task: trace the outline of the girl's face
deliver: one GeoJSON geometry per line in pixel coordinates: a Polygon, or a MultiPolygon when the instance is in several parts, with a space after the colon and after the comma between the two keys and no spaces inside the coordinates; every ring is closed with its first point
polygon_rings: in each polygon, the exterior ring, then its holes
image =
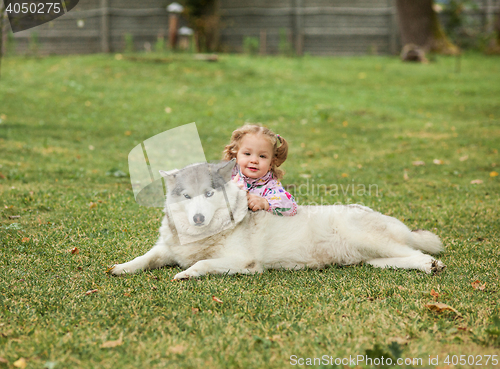
{"type": "Polygon", "coordinates": [[[236,160],[240,167],[242,174],[250,178],[259,178],[265,175],[271,168],[273,157],[273,147],[268,139],[261,135],[257,134],[246,134],[241,141],[239,149],[237,153],[236,160]]]}

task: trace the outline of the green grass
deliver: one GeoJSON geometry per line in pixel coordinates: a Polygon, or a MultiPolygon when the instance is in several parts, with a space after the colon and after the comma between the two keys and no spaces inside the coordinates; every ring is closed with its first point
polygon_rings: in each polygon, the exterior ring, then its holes
{"type": "Polygon", "coordinates": [[[441,368],[447,355],[491,355],[499,353],[500,325],[493,318],[498,315],[500,242],[499,209],[500,176],[490,176],[500,171],[500,60],[472,54],[463,56],[461,72],[455,74],[455,59],[442,57],[428,65],[404,64],[392,57],[336,58],[257,58],[223,55],[217,63],[198,62],[181,55],[166,63],[132,61],[109,55],[54,57],[40,59],[12,58],[3,59],[0,92],[0,354],[0,368],[22,366],[25,358],[28,368],[135,368],[139,367],[273,368],[290,367],[290,357],[314,358],[326,355],[339,358],[368,354],[422,359],[424,367],[437,354],[441,368]],[[107,267],[143,254],[155,243],[162,211],[136,205],[128,178],[106,175],[113,170],[128,172],[127,153],[144,139],[183,124],[196,122],[208,161],[219,159],[233,129],[248,121],[266,124],[291,143],[284,184],[297,189],[295,194],[300,203],[361,203],[404,221],[409,227],[436,230],[447,248],[440,258],[449,266],[441,275],[429,276],[417,271],[375,269],[367,265],[298,271],[271,271],[252,276],[209,276],[196,281],[172,282],[179,268],[166,268],[120,278],[104,274],[107,267]],[[439,293],[439,301],[456,308],[461,314],[431,312],[425,305],[433,301],[432,289],[439,293]],[[103,349],[102,343],[121,339],[118,346],[103,349]],[[480,280],[485,290],[474,289],[470,283],[480,280]]]}

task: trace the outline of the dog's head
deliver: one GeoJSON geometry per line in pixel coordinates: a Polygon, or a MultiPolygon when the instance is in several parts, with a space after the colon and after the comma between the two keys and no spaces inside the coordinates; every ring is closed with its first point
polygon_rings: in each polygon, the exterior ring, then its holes
{"type": "Polygon", "coordinates": [[[161,175],[165,178],[167,187],[167,206],[174,218],[176,227],[190,235],[200,234],[214,231],[221,226],[221,217],[225,218],[223,224],[231,220],[228,206],[224,192],[224,187],[231,182],[231,173],[235,165],[235,159],[217,164],[206,163],[194,164],[181,169],[167,172],[160,171],[161,175]]]}

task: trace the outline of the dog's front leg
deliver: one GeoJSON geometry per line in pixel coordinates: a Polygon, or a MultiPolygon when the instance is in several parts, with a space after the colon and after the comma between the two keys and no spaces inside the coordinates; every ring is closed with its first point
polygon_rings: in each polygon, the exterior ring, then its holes
{"type": "Polygon", "coordinates": [[[250,274],[258,272],[262,272],[262,268],[256,261],[231,258],[226,258],[210,259],[198,261],[194,265],[182,272],[177,274],[173,279],[178,280],[200,277],[206,274],[250,274]]]}
{"type": "Polygon", "coordinates": [[[115,265],[111,268],[110,273],[115,275],[119,275],[129,273],[134,273],[146,270],[159,268],[168,265],[174,265],[175,263],[169,247],[164,244],[159,242],[150,250],[145,254],[125,263],[115,265]]]}

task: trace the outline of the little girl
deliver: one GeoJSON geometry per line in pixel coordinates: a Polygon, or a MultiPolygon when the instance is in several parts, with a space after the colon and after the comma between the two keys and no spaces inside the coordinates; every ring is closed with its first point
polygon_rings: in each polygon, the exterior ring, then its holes
{"type": "Polygon", "coordinates": [[[236,158],[236,165],[233,170],[232,177],[240,187],[247,191],[248,206],[251,211],[264,210],[280,216],[294,216],[297,211],[297,205],[291,194],[284,189],[279,180],[283,177],[284,172],[277,168],[287,159],[288,145],[286,140],[265,127],[251,124],[247,124],[233,132],[230,143],[224,150],[224,160],[229,160],[236,158]]]}

